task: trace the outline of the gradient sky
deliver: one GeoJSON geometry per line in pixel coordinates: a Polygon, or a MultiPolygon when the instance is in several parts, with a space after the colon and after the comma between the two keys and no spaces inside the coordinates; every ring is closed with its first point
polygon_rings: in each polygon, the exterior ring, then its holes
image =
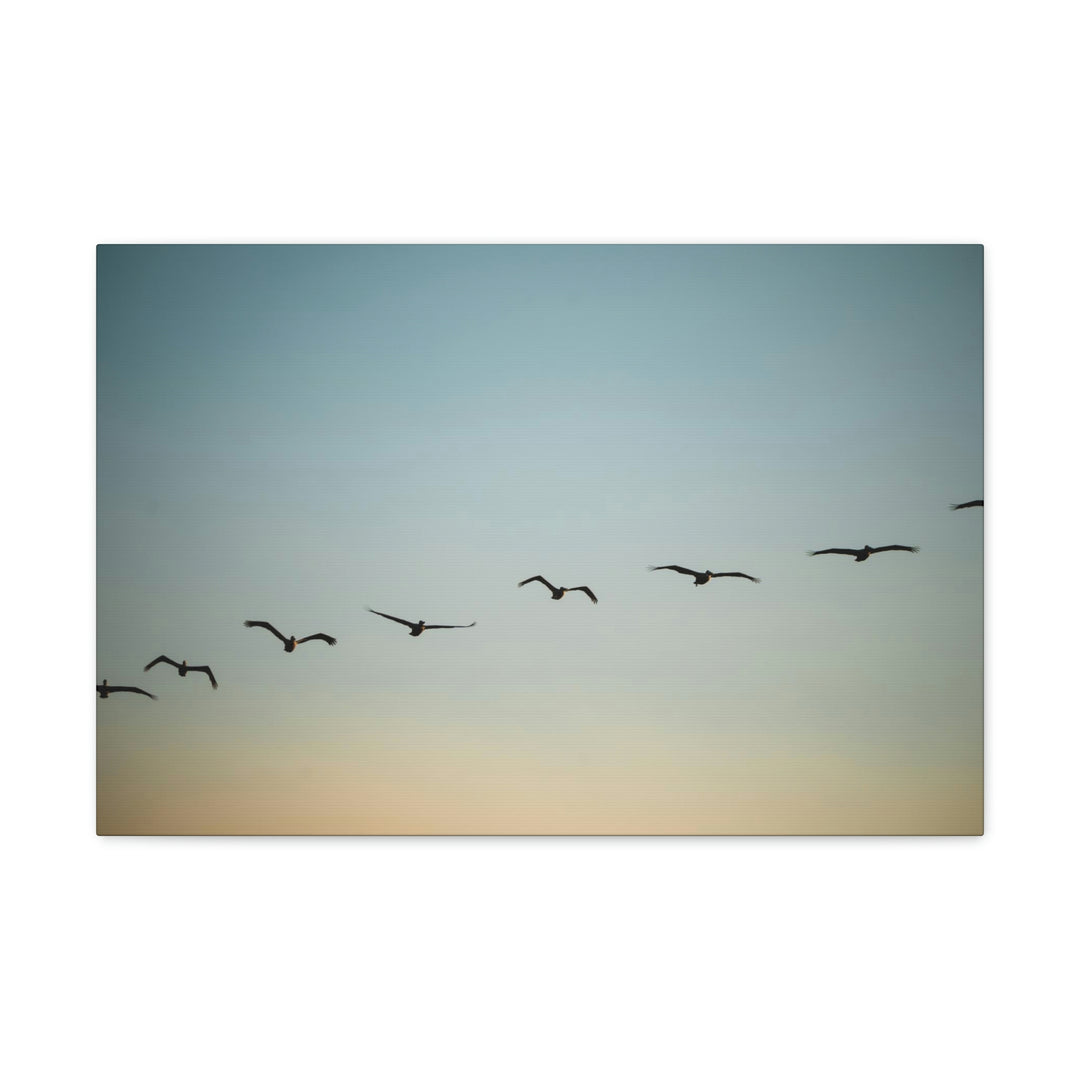
{"type": "Polygon", "coordinates": [[[160,701],[123,694],[97,703],[100,833],[979,833],[982,828],[982,510],[949,512],[949,503],[983,497],[982,247],[976,246],[419,246],[100,246],[98,253],[98,679],[147,687],[160,701]],[[329,632],[339,645],[307,644],[291,654],[243,619],[268,619],[287,635],[329,632]],[[757,575],[695,588],[689,578],[645,568],[664,562],[757,575]],[[366,605],[411,619],[479,625],[419,637],[364,611],[366,605]],[[213,667],[222,687],[213,693],[203,677],[141,667],[159,653],[213,667]],[[921,544],[921,554],[885,553],[861,564],[809,548],[921,544]],[[601,600],[596,608],[580,593],[553,604],[542,586],[514,587],[537,572],[562,585],[590,584],[601,600]]]}

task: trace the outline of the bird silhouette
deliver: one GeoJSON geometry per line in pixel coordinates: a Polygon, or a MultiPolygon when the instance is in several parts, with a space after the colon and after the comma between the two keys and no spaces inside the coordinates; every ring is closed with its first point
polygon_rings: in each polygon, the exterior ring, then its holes
{"type": "Polygon", "coordinates": [[[110,686],[105,678],[102,683],[96,686],[96,690],[100,698],[107,699],[110,694],[124,692],[135,693],[149,697],[154,700],[157,700],[157,696],[141,688],[126,686],[110,686]]]}
{"type": "Polygon", "coordinates": [[[564,587],[555,587],[541,575],[536,576],[523,580],[518,583],[519,588],[526,584],[535,581],[539,581],[550,590],[552,594],[551,599],[556,600],[562,599],[568,591],[582,591],[589,597],[594,604],[598,603],[598,599],[591,589],[587,586],[581,586],[568,588],[564,587]]]}
{"type": "Polygon", "coordinates": [[[332,646],[337,645],[337,639],[322,633],[313,634],[303,638],[298,639],[294,636],[287,638],[269,623],[264,621],[250,620],[245,620],[243,625],[248,628],[255,627],[265,628],[273,634],[284,643],[284,651],[291,654],[298,645],[313,640],[321,640],[332,646]]]}
{"type": "Polygon", "coordinates": [[[200,666],[187,665],[186,660],[178,663],[163,654],[146,665],[143,670],[147,671],[156,665],[163,662],[169,664],[178,669],[178,673],[181,677],[185,677],[189,671],[196,671],[204,673],[208,676],[213,689],[218,689],[218,684],[209,666],[204,665],[200,666]]]}
{"type": "Polygon", "coordinates": [[[475,621],[469,624],[457,624],[453,625],[443,624],[428,624],[423,621],[413,622],[368,608],[369,612],[379,615],[384,618],[409,627],[411,636],[418,637],[426,630],[448,628],[469,628],[476,625],[475,621]]]}
{"type": "Polygon", "coordinates": [[[853,556],[856,562],[864,562],[873,554],[886,551],[904,551],[916,553],[920,550],[918,546],[891,545],[874,548],[866,544],[863,549],[852,549],[834,548],[808,552],[810,556],[824,554],[837,554],[853,556]]]}
{"type": "Polygon", "coordinates": [[[664,566],[649,566],[649,571],[662,570],[671,570],[681,574],[694,577],[694,586],[706,585],[712,578],[735,577],[744,578],[755,583],[760,583],[760,579],[741,572],[716,572],[708,571],[700,572],[676,565],[668,565],[664,566]]]}
{"type": "Polygon", "coordinates": [[[979,499],[959,504],[953,504],[951,507],[952,510],[956,510],[973,507],[984,507],[984,499],[979,499]]]}

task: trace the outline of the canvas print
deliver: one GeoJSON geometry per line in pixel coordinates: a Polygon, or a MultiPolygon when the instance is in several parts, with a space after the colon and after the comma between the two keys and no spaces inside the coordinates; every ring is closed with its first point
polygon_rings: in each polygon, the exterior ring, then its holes
{"type": "Polygon", "coordinates": [[[97,827],[99,834],[586,835],[978,835],[983,829],[983,249],[977,245],[409,245],[102,245],[97,251],[97,827]]]}

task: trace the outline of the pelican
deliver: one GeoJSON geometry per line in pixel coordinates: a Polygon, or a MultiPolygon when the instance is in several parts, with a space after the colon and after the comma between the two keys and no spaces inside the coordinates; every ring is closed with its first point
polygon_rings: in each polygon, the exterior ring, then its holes
{"type": "Polygon", "coordinates": [[[367,610],[382,617],[409,627],[411,636],[418,637],[426,630],[446,628],[468,628],[476,625],[475,621],[469,624],[448,625],[444,624],[426,624],[422,619],[416,623],[367,608],[367,610]]]}
{"type": "Polygon", "coordinates": [[[551,600],[559,600],[563,598],[568,591],[582,591],[589,597],[594,604],[598,603],[598,599],[591,589],[587,586],[582,586],[569,588],[563,587],[556,588],[541,575],[536,576],[526,579],[518,583],[519,588],[526,584],[535,581],[539,581],[552,592],[551,600]]]}
{"type": "Polygon", "coordinates": [[[918,546],[891,545],[874,548],[868,545],[861,549],[848,549],[834,548],[808,552],[810,556],[824,554],[837,554],[853,556],[856,562],[866,561],[871,555],[876,553],[895,550],[916,553],[920,550],[918,546]]]}
{"type": "Polygon", "coordinates": [[[173,666],[178,669],[178,673],[181,677],[185,677],[189,671],[196,671],[205,673],[209,678],[211,684],[214,689],[218,689],[218,684],[209,666],[196,666],[188,665],[185,659],[179,663],[163,655],[161,655],[146,665],[143,670],[147,671],[159,663],[164,662],[173,666]]]}
{"type": "Polygon", "coordinates": [[[154,700],[158,700],[156,696],[140,688],[127,686],[109,686],[107,679],[103,679],[102,684],[96,686],[96,690],[100,698],[107,699],[110,693],[129,692],[147,696],[154,700]]]}
{"type": "Polygon", "coordinates": [[[979,499],[959,504],[953,504],[951,507],[952,511],[973,507],[984,507],[984,499],[979,499]]]}
{"type": "Polygon", "coordinates": [[[325,634],[319,633],[298,639],[294,635],[287,639],[277,629],[267,622],[254,620],[245,620],[243,625],[248,628],[255,627],[265,628],[273,634],[284,643],[284,651],[291,654],[298,645],[313,640],[321,640],[332,646],[336,645],[337,639],[325,634]]]}
{"type": "Polygon", "coordinates": [[[760,583],[760,579],[741,572],[716,572],[708,571],[700,572],[676,565],[668,565],[666,566],[649,566],[649,571],[662,570],[672,570],[678,573],[694,577],[694,586],[706,585],[712,578],[733,577],[745,578],[755,583],[760,583]]]}

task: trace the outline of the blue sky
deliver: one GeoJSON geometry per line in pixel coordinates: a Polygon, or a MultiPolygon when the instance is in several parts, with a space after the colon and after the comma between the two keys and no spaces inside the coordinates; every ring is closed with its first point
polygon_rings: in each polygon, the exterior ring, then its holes
{"type": "Polygon", "coordinates": [[[977,246],[417,246],[101,246],[98,269],[98,676],[160,692],[160,702],[118,697],[99,704],[99,791],[103,831],[545,831],[704,831],[906,831],[976,831],[981,827],[982,511],[949,512],[948,504],[982,496],[982,249],[977,246]],[[196,681],[141,667],[160,653],[213,666],[223,686],[215,695],[196,681]],[[244,618],[268,619],[286,633],[331,632],[340,646],[306,645],[292,655],[244,618]],[[867,544],[921,544],[921,554],[886,553],[862,565],[807,549],[867,544]],[[366,613],[366,605],[409,618],[479,625],[410,639],[405,630],[366,613]],[[758,575],[695,588],[687,578],[645,569],[663,562],[758,575]],[[590,584],[601,599],[595,608],[579,593],[553,604],[540,586],[514,587],[537,572],[562,585],[590,584]]]}

